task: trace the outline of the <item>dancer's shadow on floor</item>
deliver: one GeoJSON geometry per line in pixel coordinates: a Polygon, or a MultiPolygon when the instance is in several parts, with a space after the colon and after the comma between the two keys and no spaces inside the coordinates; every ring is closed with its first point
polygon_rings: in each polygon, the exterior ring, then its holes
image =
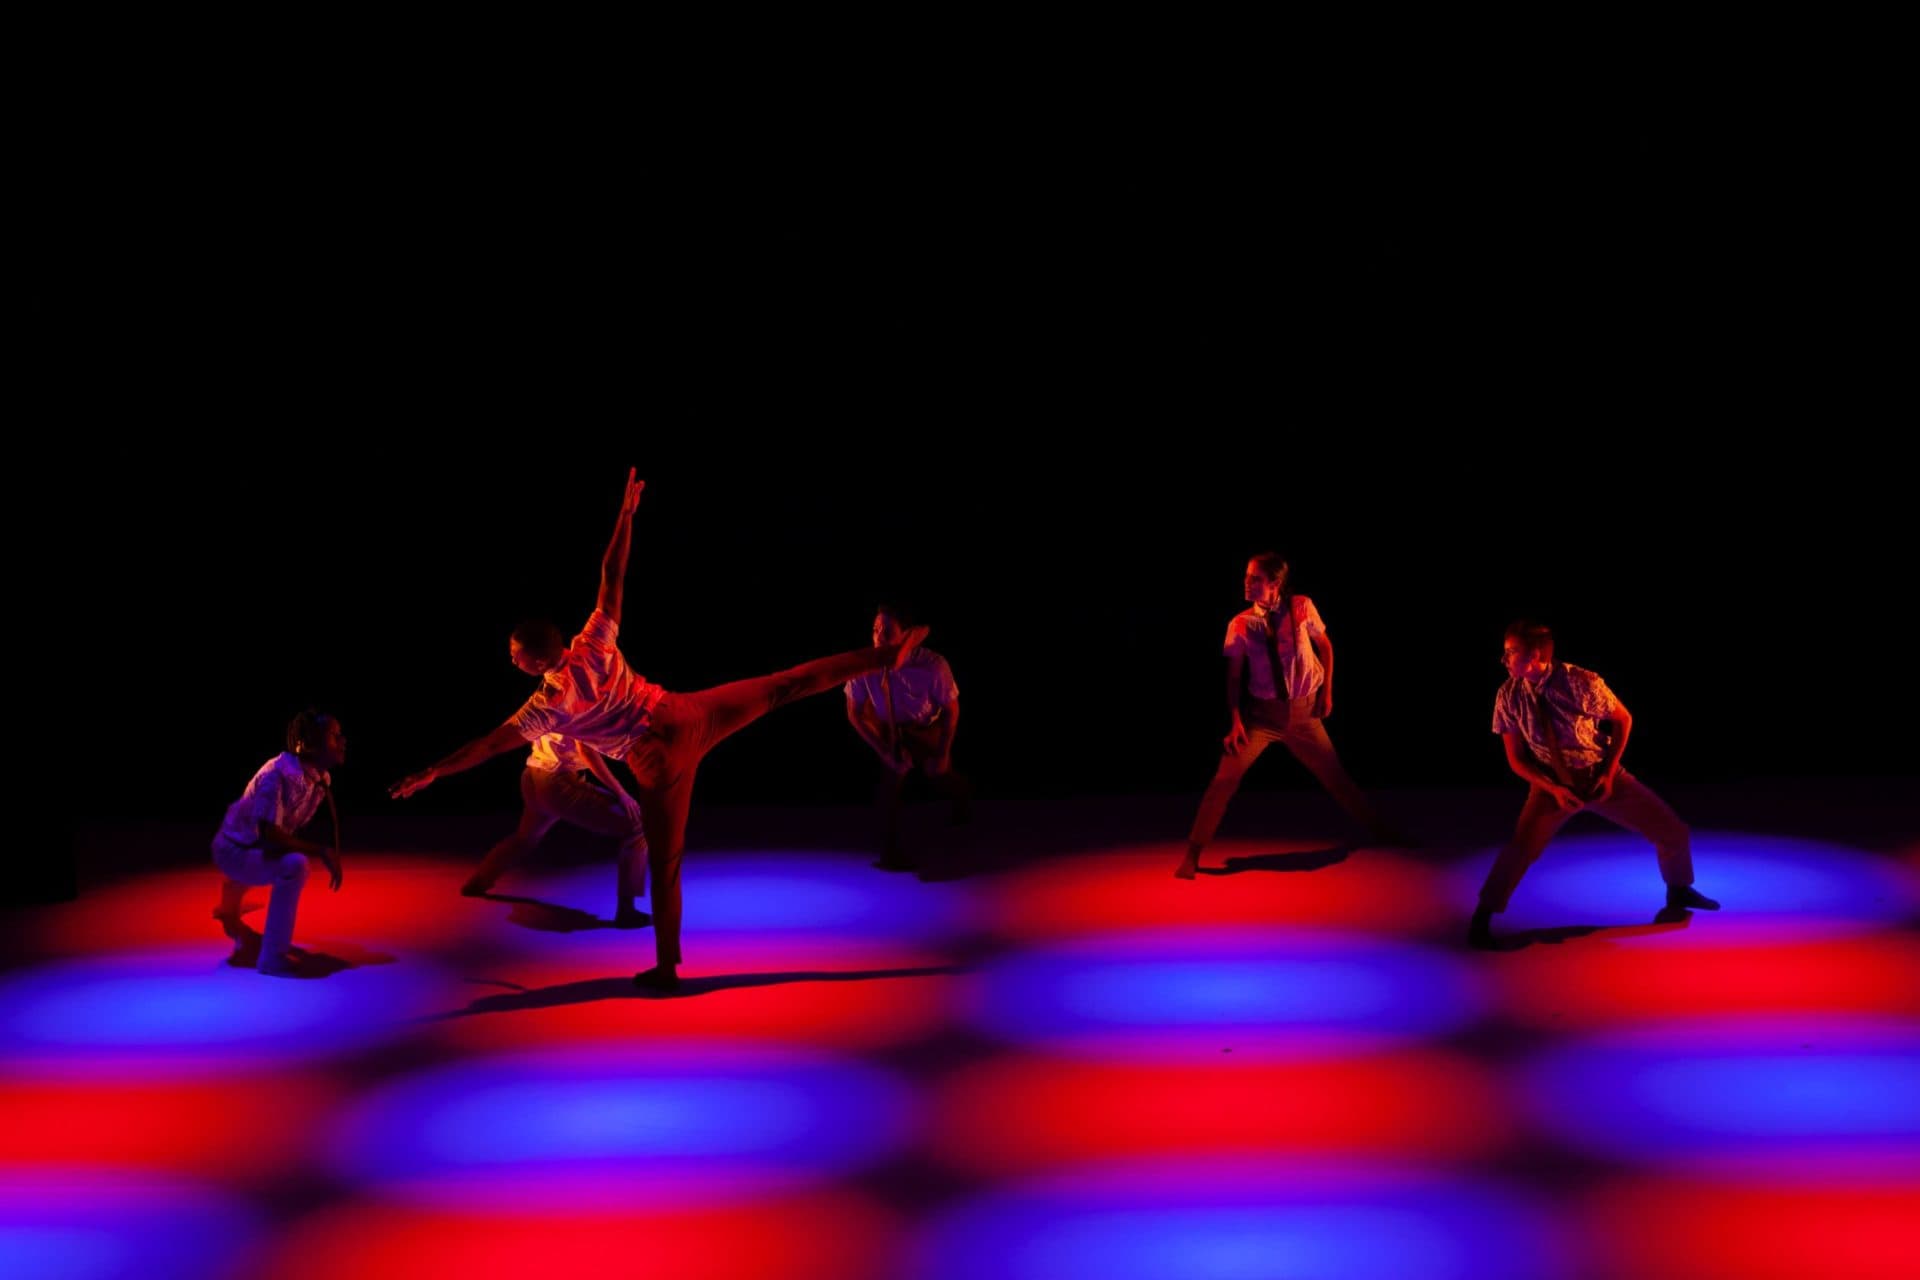
{"type": "Polygon", "coordinates": [[[1590,924],[1557,926],[1518,930],[1496,936],[1494,943],[1488,950],[1495,952],[1515,952],[1537,945],[1559,945],[1574,940],[1599,935],[1614,939],[1660,934],[1686,928],[1691,923],[1692,913],[1684,908],[1661,908],[1648,924],[1590,924]]]}
{"type": "Polygon", "coordinates": [[[1322,848],[1227,858],[1221,867],[1200,867],[1199,875],[1228,876],[1250,872],[1308,872],[1322,869],[1344,862],[1357,846],[1348,843],[1322,848]]]}
{"type": "Polygon", "coordinates": [[[635,929],[648,926],[653,922],[649,913],[639,912],[630,924],[607,919],[577,908],[528,897],[494,893],[473,895],[488,901],[510,904],[509,923],[528,929],[545,932],[570,933],[602,929],[635,929]]]}
{"type": "MultiPolygon", "coordinates": [[[[329,940],[325,950],[300,947],[291,973],[283,976],[303,980],[324,979],[350,969],[395,963],[395,955],[371,950],[350,942],[329,940]]],[[[259,955],[259,941],[256,937],[237,942],[226,962],[229,967],[251,970],[257,966],[259,955]]]]}
{"type": "Polygon", "coordinates": [[[441,1021],[484,1014],[508,1013],[592,1003],[606,1000],[684,998],[727,990],[776,986],[808,982],[844,982],[939,976],[960,972],[960,967],[948,965],[837,971],[802,971],[726,974],[684,979],[670,996],[637,987],[630,976],[595,978],[536,988],[518,988],[474,1000],[466,1008],[432,1016],[424,1021],[441,1021]]]}

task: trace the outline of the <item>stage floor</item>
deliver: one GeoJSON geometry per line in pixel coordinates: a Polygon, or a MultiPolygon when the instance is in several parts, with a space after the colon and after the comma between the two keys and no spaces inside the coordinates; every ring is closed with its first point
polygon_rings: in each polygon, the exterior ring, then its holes
{"type": "Polygon", "coordinates": [[[0,988],[0,1276],[462,1277],[562,1275],[861,1280],[1252,1280],[1621,1280],[1920,1276],[1920,817],[1904,783],[1826,780],[1664,791],[1693,828],[1698,885],[1725,908],[1667,919],[1652,848],[1595,818],[1576,819],[1522,883],[1492,953],[1464,945],[1476,887],[1521,802],[1521,791],[1390,793],[1383,800],[1425,843],[1391,850],[1347,843],[1331,803],[1307,790],[1243,795],[1197,882],[1172,878],[1194,797],[983,803],[971,826],[943,829],[930,806],[912,814],[921,874],[875,869],[870,813],[841,809],[696,810],[685,869],[686,963],[678,996],[649,996],[629,980],[652,962],[652,932],[612,928],[613,869],[591,836],[557,838],[485,901],[459,897],[458,884],[512,817],[359,821],[349,812],[345,888],[308,884],[295,937],[311,953],[299,979],[273,979],[229,964],[204,847],[213,827],[98,825],[80,832],[81,899],[7,914],[0,988]]]}

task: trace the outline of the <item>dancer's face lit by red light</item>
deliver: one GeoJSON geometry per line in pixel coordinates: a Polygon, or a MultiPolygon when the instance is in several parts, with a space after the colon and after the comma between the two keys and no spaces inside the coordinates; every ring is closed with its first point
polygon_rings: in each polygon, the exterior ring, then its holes
{"type": "Polygon", "coordinates": [[[1277,605],[1285,579],[1285,572],[1272,576],[1263,571],[1257,560],[1250,560],[1246,566],[1243,595],[1247,602],[1269,607],[1277,605]]]}
{"type": "Polygon", "coordinates": [[[896,619],[883,611],[875,615],[872,627],[872,642],[874,647],[884,647],[900,643],[903,634],[903,630],[896,619]]]}
{"type": "Polygon", "coordinates": [[[541,656],[526,648],[516,640],[510,640],[510,657],[514,665],[527,674],[535,676],[543,675],[557,664],[557,656],[541,656]]]}
{"type": "Polygon", "coordinates": [[[1551,671],[1553,650],[1548,646],[1529,648],[1518,638],[1508,638],[1503,645],[1502,663],[1512,675],[1526,683],[1537,684],[1545,679],[1551,671]]]}

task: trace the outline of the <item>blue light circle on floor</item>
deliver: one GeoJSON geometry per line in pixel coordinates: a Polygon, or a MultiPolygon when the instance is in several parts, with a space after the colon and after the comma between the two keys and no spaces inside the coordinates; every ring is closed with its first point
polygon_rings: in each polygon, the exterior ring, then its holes
{"type": "Polygon", "coordinates": [[[882,1070],[818,1054],[684,1043],[658,1050],[577,1051],[514,1055],[431,1070],[377,1090],[347,1117],[334,1143],[335,1165],[345,1177],[416,1199],[515,1203],[630,1204],[635,1194],[674,1200],[849,1175],[886,1156],[903,1142],[915,1119],[912,1094],[900,1080],[882,1070]]]}
{"type": "Polygon", "coordinates": [[[1294,930],[1184,929],[1108,935],[1037,948],[999,960],[980,975],[973,1017],[990,1034],[1021,1043],[1079,1047],[1130,1056],[1214,1051],[1261,1052],[1310,1047],[1331,1036],[1353,1041],[1439,1035],[1458,1030],[1475,1020],[1484,1004],[1476,976],[1462,959],[1438,950],[1351,934],[1294,930]]]}
{"type": "Polygon", "coordinates": [[[200,947],[97,957],[38,966],[0,979],[0,1043],[9,1057],[41,1067],[112,1071],[134,1059],[145,1069],[188,1072],[213,1059],[228,1068],[238,1063],[301,1060],[362,1048],[404,1030],[408,1021],[429,1012],[446,988],[434,972],[414,962],[355,967],[318,979],[284,979],[226,966],[221,951],[200,947]]]}
{"type": "Polygon", "coordinates": [[[1566,1273],[1563,1250],[1542,1210],[1517,1194],[1488,1184],[1395,1168],[1195,1161],[1109,1166],[993,1192],[935,1219],[923,1233],[913,1280],[1047,1280],[1083,1276],[1114,1280],[1552,1280],[1566,1273]]]}
{"type": "Polygon", "coordinates": [[[1753,1019],[1597,1036],[1544,1054],[1528,1070],[1530,1105],[1541,1127],[1590,1154],[1624,1161],[1767,1169],[1804,1174],[1877,1176],[1920,1173],[1920,1024],[1892,1020],[1799,1018],[1753,1019]]]}
{"type": "Polygon", "coordinates": [[[35,1280],[190,1280],[221,1273],[252,1244],[257,1225],[252,1215],[237,1204],[197,1188],[137,1178],[14,1169],[0,1175],[0,1275],[35,1280]]]}
{"type": "MultiPolygon", "coordinates": [[[[944,938],[966,923],[966,893],[953,885],[925,885],[913,877],[886,873],[870,866],[868,857],[807,851],[752,853],[695,853],[688,855],[681,874],[690,921],[702,935],[732,934],[787,936],[808,934],[889,941],[908,941],[944,938]]],[[[601,916],[611,915],[615,891],[614,870],[610,864],[531,876],[521,883],[504,878],[497,891],[507,894],[522,893],[601,916]]]]}
{"type": "MultiPolygon", "coordinates": [[[[1696,888],[1723,904],[1720,912],[1695,912],[1695,923],[1722,929],[1764,928],[1773,933],[1839,933],[1880,926],[1920,915],[1920,877],[1896,860],[1829,843],[1766,835],[1706,830],[1693,834],[1692,857],[1696,888]]],[[[1649,924],[1664,905],[1665,891],[1652,843],[1618,828],[1557,836],[1525,876],[1497,927],[1511,929],[1593,924],[1649,924]]],[[[1495,846],[1461,863],[1453,879],[1456,895],[1468,910],[1498,850],[1495,846]]]]}

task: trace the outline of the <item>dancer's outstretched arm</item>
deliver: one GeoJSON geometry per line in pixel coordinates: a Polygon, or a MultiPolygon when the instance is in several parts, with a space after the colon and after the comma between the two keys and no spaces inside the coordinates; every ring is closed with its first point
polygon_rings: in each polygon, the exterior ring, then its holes
{"type": "Polygon", "coordinates": [[[620,623],[623,597],[623,585],[628,563],[633,518],[646,482],[635,479],[636,469],[630,468],[621,508],[609,546],[604,554],[597,606],[616,626],[620,623]]]}
{"type": "Polygon", "coordinates": [[[493,757],[526,745],[527,740],[513,722],[507,722],[482,737],[469,742],[429,768],[407,777],[390,787],[390,796],[397,799],[409,796],[423,789],[439,777],[464,771],[480,764],[493,757]]]}

